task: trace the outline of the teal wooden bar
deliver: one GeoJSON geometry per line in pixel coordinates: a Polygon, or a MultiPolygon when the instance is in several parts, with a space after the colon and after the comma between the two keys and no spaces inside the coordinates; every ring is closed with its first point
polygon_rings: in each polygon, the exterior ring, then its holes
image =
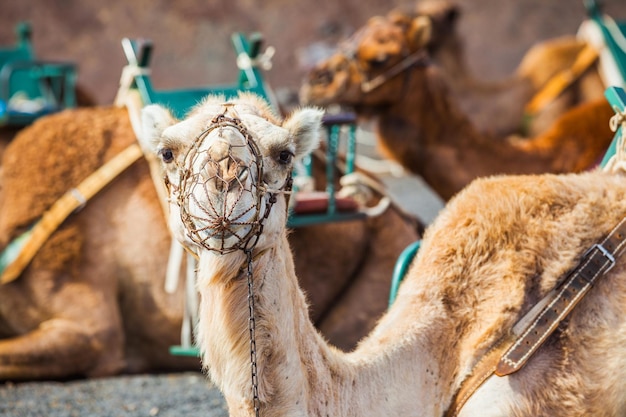
{"type": "Polygon", "coordinates": [[[32,30],[30,24],[23,22],[16,26],[17,41],[13,47],[0,47],[0,126],[26,126],[41,116],[76,106],[76,65],[69,62],[59,62],[38,60],[35,56],[31,41],[32,30]]]}

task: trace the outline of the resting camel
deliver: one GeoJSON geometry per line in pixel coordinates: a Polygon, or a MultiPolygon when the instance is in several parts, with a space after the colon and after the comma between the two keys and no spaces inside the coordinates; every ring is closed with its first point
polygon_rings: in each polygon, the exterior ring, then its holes
{"type": "MultiPolygon", "coordinates": [[[[184,285],[180,284],[174,294],[165,293],[164,282],[170,236],[146,161],[139,160],[86,204],[82,210],[70,216],[45,244],[19,278],[0,287],[0,380],[21,380],[103,376],[127,373],[199,369],[199,359],[176,357],[169,354],[169,347],[180,343],[184,285]]],[[[311,318],[331,343],[348,350],[372,328],[387,306],[391,276],[395,261],[406,245],[419,238],[416,222],[393,205],[379,216],[354,221],[299,228],[290,233],[290,241],[300,260],[297,267],[313,306],[311,318]]],[[[0,196],[0,248],[24,231],[61,195],[123,149],[136,141],[126,110],[112,106],[69,110],[42,118],[20,132],[7,148],[3,158],[2,189],[0,196]]],[[[374,202],[381,197],[375,193],[370,202],[374,202]]]]}
{"type": "MultiPolygon", "coordinates": [[[[367,84],[403,59],[401,48],[394,54],[389,53],[383,69],[373,65],[365,65],[352,54],[339,52],[313,70],[300,92],[303,102],[320,105],[335,103],[353,106],[358,116],[376,120],[378,147],[383,155],[397,162],[409,171],[421,176],[445,201],[477,177],[498,174],[560,173],[582,171],[598,163],[613,137],[607,121],[614,113],[604,99],[589,102],[569,110],[544,134],[525,140],[498,140],[480,132],[458,105],[438,67],[430,63],[425,48],[429,41],[431,24],[427,18],[422,17],[415,20],[413,40],[423,46],[419,61],[402,74],[387,79],[377,88],[368,91],[367,84]]],[[[360,50],[360,45],[355,45],[355,50],[360,50]]]]}
{"type": "Polygon", "coordinates": [[[351,353],[341,352],[326,343],[309,319],[306,297],[299,286],[285,226],[290,174],[294,161],[316,146],[322,112],[315,108],[301,108],[282,121],[268,115],[266,105],[250,94],[226,102],[220,97],[209,97],[182,121],[174,120],[167,110],[156,105],[145,107],[142,118],[147,144],[161,160],[170,188],[170,228],[179,241],[199,256],[200,317],[198,326],[203,366],[225,396],[230,416],[441,416],[447,410],[456,416],[453,396],[478,362],[495,343],[513,338],[512,327],[532,309],[541,323],[559,305],[544,301],[545,310],[532,308],[542,297],[575,290],[562,277],[570,271],[581,285],[577,291],[587,294],[519,371],[516,343],[497,367],[498,376],[488,373],[484,384],[461,407],[461,416],[587,416],[617,416],[626,413],[625,385],[626,377],[626,264],[620,256],[626,242],[626,188],[623,176],[596,171],[584,174],[498,177],[479,179],[456,196],[426,231],[421,249],[401,286],[396,300],[374,329],[351,353]],[[573,268],[582,256],[591,258],[581,275],[573,268]],[[611,256],[617,257],[617,265],[605,274],[611,256]],[[619,223],[617,232],[602,240],[619,223]]]}
{"type": "MultiPolygon", "coordinates": [[[[512,134],[533,136],[544,132],[565,111],[579,104],[603,97],[604,86],[595,62],[573,80],[569,86],[554,99],[529,115],[525,106],[546,84],[550,79],[563,70],[571,68],[587,44],[571,35],[539,42],[527,51],[515,72],[505,79],[493,81],[477,77],[470,71],[466,59],[463,41],[457,31],[457,23],[461,15],[460,7],[452,2],[443,0],[419,1],[413,10],[394,9],[385,16],[373,17],[349,39],[343,42],[339,49],[348,49],[363,70],[376,75],[383,74],[399,63],[396,57],[400,54],[408,61],[414,58],[418,59],[422,49],[426,48],[433,63],[439,67],[451,94],[479,131],[499,138],[512,134]],[[420,19],[425,16],[431,20],[432,33],[426,45],[422,44],[419,38],[420,19]]],[[[420,94],[411,88],[407,88],[403,95],[420,94]]],[[[386,90],[388,86],[382,85],[379,89],[386,90]]]]}

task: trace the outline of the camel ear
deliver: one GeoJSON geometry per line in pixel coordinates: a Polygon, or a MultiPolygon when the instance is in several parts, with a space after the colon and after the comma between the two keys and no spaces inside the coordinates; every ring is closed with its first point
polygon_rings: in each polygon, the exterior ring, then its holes
{"type": "Polygon", "coordinates": [[[458,5],[454,4],[450,4],[448,8],[445,10],[444,17],[444,21],[451,27],[455,27],[461,15],[461,9],[458,5]]]}
{"type": "Polygon", "coordinates": [[[412,20],[411,26],[407,32],[408,38],[412,44],[419,48],[424,48],[429,43],[431,39],[432,29],[432,24],[430,18],[426,16],[419,16],[412,20]]]}
{"type": "Polygon", "coordinates": [[[294,140],[296,148],[295,155],[296,159],[300,159],[318,147],[321,133],[323,110],[309,107],[300,109],[293,112],[284,122],[282,127],[288,130],[289,134],[294,140]]]}
{"type": "Polygon", "coordinates": [[[462,13],[461,7],[457,4],[451,1],[444,1],[436,0],[434,1],[422,1],[417,5],[416,10],[417,14],[430,17],[435,26],[442,26],[451,31],[456,25],[462,13]]]}
{"type": "Polygon", "coordinates": [[[170,112],[170,111],[163,107],[158,105],[148,105],[141,110],[142,134],[140,139],[143,148],[154,151],[156,148],[161,138],[163,132],[167,127],[171,126],[177,122],[170,112]]]}

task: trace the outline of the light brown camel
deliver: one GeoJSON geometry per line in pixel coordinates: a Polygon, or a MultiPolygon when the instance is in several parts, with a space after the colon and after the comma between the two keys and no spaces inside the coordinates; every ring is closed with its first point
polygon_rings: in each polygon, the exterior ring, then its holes
{"type": "MultiPolygon", "coordinates": [[[[169,354],[169,346],[179,344],[184,302],[182,284],[175,294],[168,294],[163,290],[170,236],[146,163],[142,160],[137,162],[92,199],[81,211],[70,216],[52,236],[17,280],[0,287],[0,380],[16,380],[103,376],[121,373],[199,369],[199,359],[175,357],[169,354]]],[[[392,205],[382,215],[361,220],[299,228],[290,233],[290,240],[300,260],[298,269],[313,306],[311,318],[331,342],[345,349],[351,349],[358,339],[369,331],[386,308],[392,272],[396,259],[406,245],[419,238],[415,222],[392,205]]],[[[75,186],[96,168],[136,140],[126,110],[109,106],[70,110],[43,118],[21,131],[8,147],[3,158],[2,191],[0,195],[0,249],[27,228],[63,193],[75,186]]]]}
{"type": "MultiPolygon", "coordinates": [[[[403,74],[389,79],[379,87],[365,92],[363,86],[381,73],[381,69],[366,65],[349,54],[337,53],[315,69],[300,90],[303,102],[321,105],[337,103],[353,106],[359,116],[375,118],[378,147],[383,155],[398,162],[407,170],[419,175],[443,198],[447,200],[476,177],[497,174],[554,173],[576,172],[587,169],[599,162],[613,137],[607,122],[614,112],[603,98],[568,110],[545,134],[526,140],[497,140],[480,132],[459,107],[439,69],[429,63],[427,53],[424,48],[419,61],[403,74]]],[[[415,20],[413,41],[424,46],[428,44],[431,26],[429,20],[423,17],[415,20]]],[[[400,48],[395,55],[388,53],[385,67],[391,67],[404,59],[400,48]]]]}
{"type": "MultiPolygon", "coordinates": [[[[512,134],[521,134],[533,136],[546,130],[566,110],[579,104],[603,97],[604,86],[600,77],[596,63],[592,64],[553,100],[531,115],[527,114],[525,107],[535,94],[542,89],[551,78],[561,71],[571,69],[586,43],[571,35],[539,42],[527,51],[515,72],[507,78],[494,81],[475,76],[469,68],[465,54],[464,43],[457,30],[457,24],[462,15],[461,9],[456,3],[445,0],[419,1],[413,10],[394,9],[385,16],[373,17],[339,48],[348,49],[355,57],[360,67],[372,74],[383,74],[399,62],[395,58],[399,53],[409,60],[424,47],[415,36],[419,31],[419,17],[427,16],[432,22],[432,33],[426,47],[432,60],[439,68],[461,110],[466,114],[480,132],[500,137],[512,134]]],[[[415,93],[408,88],[406,95],[415,93]]]]}
{"type": "MultiPolygon", "coordinates": [[[[143,112],[144,138],[161,159],[170,186],[170,227],[180,241],[199,256],[198,278],[201,295],[199,333],[204,367],[225,396],[230,416],[296,416],[442,416],[462,382],[488,349],[502,339],[508,340],[514,324],[557,285],[570,289],[562,280],[589,247],[594,266],[584,271],[605,272],[611,252],[619,259],[611,272],[596,279],[594,286],[517,374],[489,377],[464,406],[461,416],[620,416],[626,412],[624,393],[626,377],[626,262],[619,256],[625,245],[626,222],[603,248],[594,247],[626,214],[626,184],[622,175],[596,171],[584,174],[502,177],[478,180],[452,200],[426,232],[421,249],[390,310],[352,353],[340,352],[326,343],[308,318],[306,297],[299,287],[285,224],[289,177],[294,160],[316,146],[322,111],[312,108],[301,108],[282,121],[267,115],[267,107],[252,96],[244,95],[225,104],[221,97],[206,100],[184,121],[173,120],[166,109],[150,105],[143,112]]],[[[582,293],[592,285],[588,281],[579,289],[582,293]]]]}

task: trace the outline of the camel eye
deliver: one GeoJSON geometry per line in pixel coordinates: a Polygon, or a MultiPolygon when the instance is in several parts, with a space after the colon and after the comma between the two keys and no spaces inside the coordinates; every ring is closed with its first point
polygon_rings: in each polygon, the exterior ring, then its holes
{"type": "Polygon", "coordinates": [[[284,150],[279,153],[279,158],[278,162],[281,164],[286,165],[290,163],[294,155],[291,151],[284,150]]]}
{"type": "Polygon", "coordinates": [[[162,159],[164,163],[170,163],[174,160],[174,156],[172,150],[168,148],[164,148],[159,151],[159,154],[162,159]]]}

